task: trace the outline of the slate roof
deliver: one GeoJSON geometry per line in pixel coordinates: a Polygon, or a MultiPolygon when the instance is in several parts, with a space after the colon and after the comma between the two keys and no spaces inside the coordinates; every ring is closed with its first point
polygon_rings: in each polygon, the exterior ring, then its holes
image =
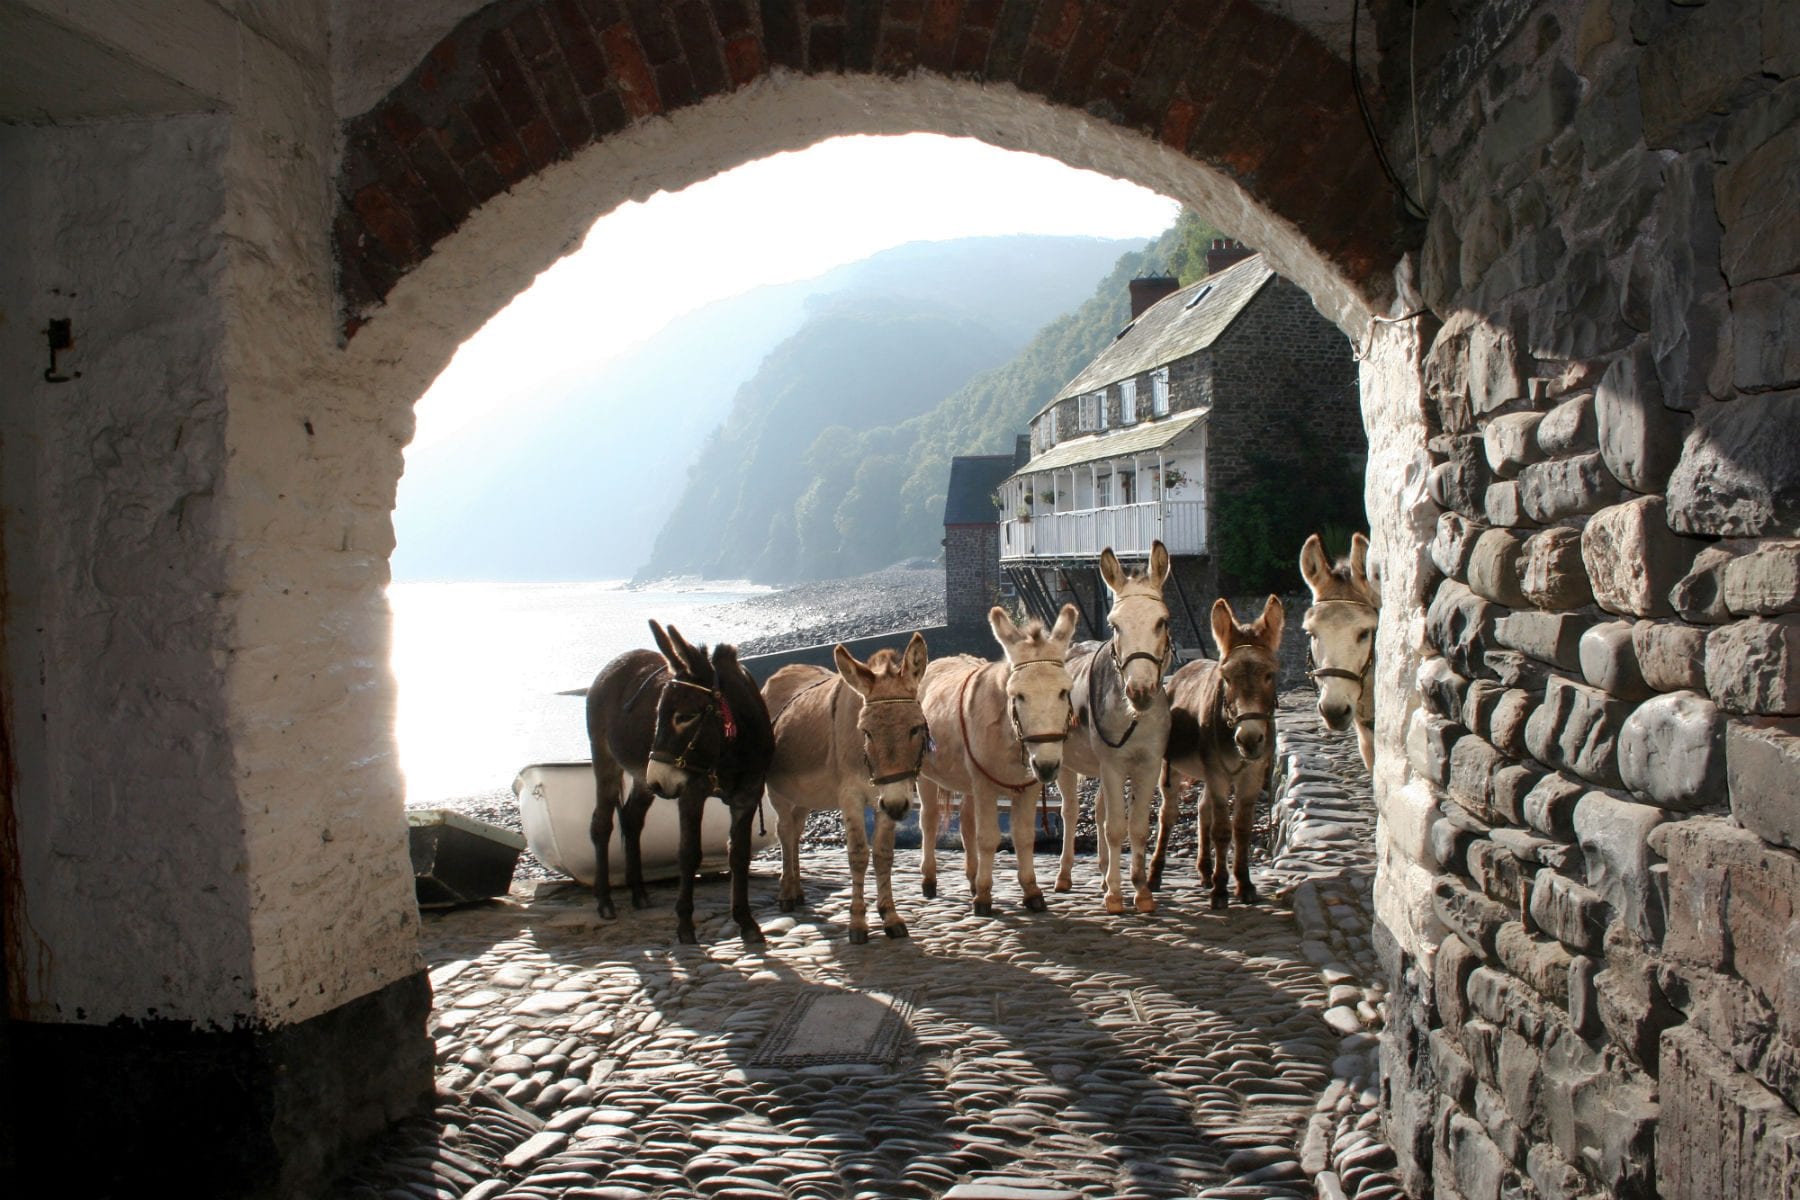
{"type": "Polygon", "coordinates": [[[1177,291],[1140,314],[1118,337],[1080,372],[1034,418],[1055,403],[1133,377],[1209,347],[1225,332],[1235,318],[1275,275],[1259,253],[1177,291]]]}
{"type": "Polygon", "coordinates": [[[943,524],[947,526],[958,525],[998,524],[999,512],[992,495],[1014,470],[1015,456],[1011,454],[979,456],[956,456],[952,460],[943,524]]]}
{"type": "Polygon", "coordinates": [[[1170,417],[1064,441],[1032,459],[1016,472],[1021,477],[1089,462],[1114,458],[1163,449],[1201,423],[1211,410],[1204,408],[1181,412],[1170,417]]]}

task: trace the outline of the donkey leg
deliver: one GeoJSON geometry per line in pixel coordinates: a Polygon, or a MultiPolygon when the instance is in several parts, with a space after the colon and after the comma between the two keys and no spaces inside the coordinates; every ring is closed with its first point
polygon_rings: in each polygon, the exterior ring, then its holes
{"type": "Polygon", "coordinates": [[[853,795],[841,798],[841,807],[851,885],[849,928],[849,942],[856,944],[866,944],[869,936],[866,911],[865,882],[869,858],[869,848],[865,823],[866,806],[861,796],[853,795]]]}
{"type": "Polygon", "coordinates": [[[1035,788],[1015,797],[1011,807],[1011,824],[1017,874],[1025,907],[1030,911],[1045,912],[1048,906],[1035,874],[1035,844],[1038,808],[1046,791],[1042,783],[1035,788]]]}
{"type": "MultiPolygon", "coordinates": [[[[1104,909],[1110,914],[1122,914],[1125,908],[1122,892],[1123,851],[1127,829],[1122,780],[1116,768],[1109,765],[1102,768],[1096,800],[1097,810],[1103,815],[1097,820],[1103,865],[1104,909]]],[[[1134,876],[1142,872],[1142,857],[1134,854],[1133,869],[1134,876]]]]}
{"type": "Polygon", "coordinates": [[[777,808],[777,828],[782,850],[782,875],[778,898],[778,906],[781,912],[791,912],[805,905],[805,894],[800,875],[800,849],[807,813],[805,809],[771,793],[777,808]]]}
{"type": "Polygon", "coordinates": [[[620,786],[620,772],[616,763],[596,758],[594,765],[596,780],[596,806],[590,822],[590,837],[594,847],[596,860],[595,889],[597,912],[603,919],[616,919],[617,911],[611,896],[610,865],[610,847],[619,800],[620,786]]]}
{"type": "Polygon", "coordinates": [[[978,916],[993,916],[992,893],[993,867],[1000,840],[996,794],[987,793],[977,797],[965,797],[963,802],[965,858],[970,879],[972,898],[972,911],[978,916]]]}
{"type": "Polygon", "coordinates": [[[651,906],[651,899],[643,879],[641,855],[641,835],[647,812],[654,798],[642,783],[634,779],[629,793],[621,810],[621,827],[626,873],[626,880],[634,908],[641,910],[651,906]]]}
{"type": "Polygon", "coordinates": [[[679,825],[678,859],[679,887],[676,907],[678,940],[684,944],[696,944],[698,940],[693,920],[695,879],[701,859],[701,820],[707,795],[691,785],[678,799],[679,825]]]}
{"type": "Polygon", "coordinates": [[[1179,781],[1165,761],[1157,777],[1157,786],[1160,797],[1160,809],[1154,850],[1150,861],[1149,886],[1153,892],[1160,889],[1167,852],[1173,829],[1179,814],[1179,781]]]}
{"type": "MultiPolygon", "coordinates": [[[[739,929],[742,941],[747,945],[763,944],[765,938],[752,913],[748,891],[752,825],[760,807],[761,796],[760,791],[747,798],[741,794],[730,801],[731,822],[728,838],[728,857],[731,897],[731,914],[739,929]]],[[[696,840],[696,859],[698,855],[698,840],[696,840]]]]}
{"type": "Polygon", "coordinates": [[[1367,770],[1373,772],[1374,760],[1374,730],[1372,724],[1365,724],[1358,719],[1356,726],[1359,752],[1367,770]]]}
{"type": "Polygon", "coordinates": [[[1149,833],[1150,807],[1156,795],[1149,771],[1135,768],[1128,775],[1121,771],[1117,786],[1123,795],[1128,782],[1130,787],[1128,818],[1131,850],[1131,877],[1134,888],[1134,904],[1140,914],[1155,912],[1157,905],[1149,879],[1149,833]]]}
{"type": "Polygon", "coordinates": [[[939,826],[943,815],[940,808],[941,790],[937,784],[921,776],[917,784],[921,802],[921,892],[927,899],[935,898],[937,893],[937,839],[941,832],[939,826]]]}
{"type": "Polygon", "coordinates": [[[1072,872],[1076,846],[1076,827],[1079,815],[1079,776],[1073,771],[1066,768],[1059,772],[1057,784],[1061,798],[1063,837],[1062,854],[1054,887],[1055,892],[1069,892],[1072,888],[1072,872]]]}
{"type": "Polygon", "coordinates": [[[1260,791],[1259,785],[1264,772],[1258,767],[1253,776],[1242,779],[1233,798],[1232,813],[1232,835],[1238,898],[1242,903],[1254,903],[1259,897],[1252,880],[1250,864],[1252,827],[1256,802],[1260,791]]]}
{"type": "Polygon", "coordinates": [[[1228,874],[1228,859],[1230,843],[1229,781],[1210,772],[1205,782],[1201,816],[1205,829],[1202,847],[1203,877],[1211,887],[1211,907],[1224,910],[1229,905],[1228,874]]]}
{"type": "Polygon", "coordinates": [[[905,938],[910,933],[899,915],[892,891],[892,870],[895,852],[896,821],[885,811],[878,807],[873,852],[877,886],[877,911],[882,921],[884,931],[889,938],[905,938]]]}

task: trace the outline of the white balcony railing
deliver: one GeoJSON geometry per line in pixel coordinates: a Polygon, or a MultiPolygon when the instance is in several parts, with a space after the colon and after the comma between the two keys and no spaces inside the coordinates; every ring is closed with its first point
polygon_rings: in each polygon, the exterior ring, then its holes
{"type": "Polygon", "coordinates": [[[1190,555],[1206,553],[1206,521],[1203,501],[1160,501],[1068,512],[1036,514],[1030,520],[1010,519],[1001,523],[1001,554],[1002,560],[1096,556],[1109,545],[1116,554],[1127,557],[1147,555],[1153,542],[1160,539],[1171,554],[1190,555]]]}

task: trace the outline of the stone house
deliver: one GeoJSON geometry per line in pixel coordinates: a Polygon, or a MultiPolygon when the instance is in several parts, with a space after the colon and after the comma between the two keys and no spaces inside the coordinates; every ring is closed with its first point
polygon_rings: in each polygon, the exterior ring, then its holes
{"type": "Polygon", "coordinates": [[[945,538],[946,624],[957,634],[973,630],[978,645],[986,641],[987,611],[1002,598],[1002,583],[999,570],[999,511],[996,499],[999,486],[1024,458],[1023,449],[1013,454],[955,457],[952,461],[944,515],[945,538]]]}
{"type": "MultiPolygon", "coordinates": [[[[1306,469],[1308,447],[1338,458],[1360,479],[1366,449],[1350,342],[1298,286],[1278,275],[1263,256],[1217,241],[1208,260],[1214,271],[1184,289],[1167,276],[1132,281],[1132,319],[1111,344],[1074,376],[1030,421],[1029,459],[1001,484],[1000,562],[1003,571],[1036,615],[1047,617],[1066,599],[1081,608],[1086,634],[1103,638],[1105,598],[1097,557],[1108,545],[1126,562],[1145,560],[1155,539],[1164,542],[1174,561],[1169,597],[1177,645],[1190,652],[1202,648],[1207,610],[1221,589],[1213,519],[1224,496],[1243,492],[1271,469],[1306,469]]],[[[1318,521],[1360,526],[1360,505],[1351,502],[1341,512],[1319,513],[1318,521]]]]}

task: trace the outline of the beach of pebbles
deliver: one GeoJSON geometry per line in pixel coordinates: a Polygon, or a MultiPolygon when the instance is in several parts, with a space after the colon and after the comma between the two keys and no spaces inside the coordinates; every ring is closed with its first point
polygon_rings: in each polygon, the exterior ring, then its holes
{"type": "Polygon", "coordinates": [[[972,916],[952,851],[937,900],[919,895],[917,850],[896,855],[896,895],[912,936],[855,946],[847,940],[848,878],[841,847],[819,845],[802,855],[811,908],[779,914],[773,856],[757,859],[750,895],[768,944],[743,947],[727,914],[724,881],[707,881],[697,893],[700,946],[674,945],[673,886],[653,886],[654,907],[602,923],[585,888],[551,882],[522,883],[503,901],[423,917],[421,948],[433,981],[438,1107],[402,1126],[332,1193],[334,1200],[410,1197],[801,1200],[901,1197],[994,1200],[1322,1197],[1393,1200],[1400,1194],[1380,1130],[1375,1046],[1385,1007],[1369,939],[1375,815],[1354,739],[1324,734],[1305,691],[1281,703],[1277,789],[1265,817],[1260,902],[1214,912],[1195,876],[1191,847],[1172,855],[1156,913],[1105,915],[1091,853],[1077,859],[1076,888],[1039,915],[1023,910],[1008,854],[997,869],[994,918],[972,916]],[[897,1057],[887,1063],[759,1068],[755,1052],[805,992],[821,990],[909,994],[913,1005],[897,1057]]]}

